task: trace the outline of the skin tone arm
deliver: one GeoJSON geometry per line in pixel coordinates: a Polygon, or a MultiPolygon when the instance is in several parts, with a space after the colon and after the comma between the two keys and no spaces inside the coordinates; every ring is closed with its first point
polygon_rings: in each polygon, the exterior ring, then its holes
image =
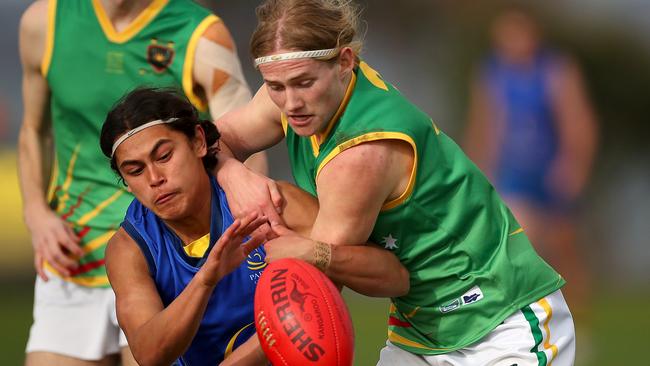
{"type": "MultiPolygon", "coordinates": [[[[226,51],[234,54],[230,62],[224,59],[225,65],[241,70],[236,54],[235,44],[227,28],[222,21],[218,21],[205,30],[197,47],[193,71],[193,76],[197,93],[207,99],[211,115],[215,121],[225,113],[234,108],[245,105],[251,98],[250,91],[240,71],[239,77],[232,75],[226,70],[219,69],[210,59],[215,57],[215,51],[220,52],[226,51]]],[[[244,164],[250,169],[264,175],[268,175],[268,165],[266,152],[260,151],[248,157],[244,164]]]]}
{"type": "Polygon", "coordinates": [[[31,234],[34,251],[34,266],[39,276],[44,280],[48,279],[43,267],[45,261],[65,277],[70,274],[70,269],[77,267],[77,261],[69,256],[69,254],[79,257],[85,255],[78,244],[78,237],[63,219],[55,214],[48,205],[45,192],[52,165],[50,153],[52,145],[51,124],[49,109],[49,88],[40,68],[44,53],[47,21],[47,1],[37,1],[31,5],[22,17],[20,25],[19,44],[23,75],[23,98],[24,114],[20,131],[18,148],[19,152],[18,161],[19,177],[24,209],[24,219],[31,234]]]}
{"type": "MultiPolygon", "coordinates": [[[[281,225],[282,220],[277,216],[267,215],[276,233],[286,237],[266,243],[267,261],[288,257],[295,257],[314,263],[314,242],[306,237],[332,244],[366,244],[382,203],[390,195],[369,189],[364,191],[368,196],[357,201],[349,199],[348,188],[356,187],[358,169],[370,169],[365,160],[366,148],[388,149],[390,158],[382,158],[378,163],[401,167],[390,172],[399,172],[394,178],[406,187],[413,156],[409,146],[403,147],[404,143],[384,142],[363,144],[348,150],[362,153],[363,157],[355,162],[354,169],[348,174],[339,173],[339,168],[349,172],[349,166],[343,158],[349,155],[347,151],[334,158],[321,172],[318,183],[319,189],[318,193],[321,209],[314,225],[314,231],[309,235],[297,235],[281,225]],[[323,186],[333,187],[330,183],[338,184],[345,180],[349,181],[339,189],[343,193],[325,192],[323,186]],[[348,211],[338,211],[337,197],[346,197],[348,211]],[[368,198],[376,201],[371,209],[367,205],[368,198]],[[322,200],[332,196],[327,204],[322,200]],[[398,150],[390,150],[394,143],[398,150]]],[[[326,273],[335,281],[367,296],[400,296],[408,292],[409,286],[408,273],[393,254],[372,246],[346,246],[333,247],[330,267],[326,273]]],[[[269,147],[281,141],[284,135],[279,117],[281,112],[268,95],[266,87],[262,87],[255,96],[250,105],[230,113],[217,122],[218,126],[227,145],[238,159],[244,159],[250,152],[269,147]],[[240,123],[234,128],[234,120],[240,123]]],[[[237,170],[237,163],[233,162],[234,170],[218,169],[217,177],[227,193],[231,188],[227,185],[245,181],[252,182],[245,187],[262,190],[266,194],[266,183],[254,184],[256,177],[242,178],[241,170],[237,170]]],[[[382,170],[390,166],[377,166],[375,185],[386,181],[382,170]]],[[[377,188],[398,189],[394,183],[377,188]]],[[[254,207],[263,206],[266,202],[253,202],[254,207]]],[[[247,197],[259,197],[264,195],[251,193],[247,197]]],[[[352,154],[352,159],[358,159],[357,154],[352,154]]],[[[222,167],[229,163],[222,160],[222,167]]]]}
{"type": "Polygon", "coordinates": [[[377,247],[353,244],[366,243],[373,228],[383,203],[399,196],[406,189],[413,164],[413,153],[410,146],[403,142],[386,140],[364,143],[342,152],[324,167],[317,180],[319,202],[320,206],[310,237],[294,233],[280,225],[274,224],[272,229],[282,236],[268,242],[265,246],[268,261],[289,257],[295,257],[314,263],[315,240],[332,244],[331,262],[324,272],[334,281],[366,296],[397,297],[406,294],[409,289],[409,274],[392,253],[377,247]],[[365,174],[357,174],[361,170],[365,174]]]}
{"type": "Polygon", "coordinates": [[[497,113],[491,105],[489,94],[486,88],[485,82],[479,77],[475,77],[475,81],[472,83],[470,93],[470,101],[467,126],[463,144],[464,150],[470,158],[482,171],[489,179],[493,179],[497,156],[497,149],[500,139],[499,126],[501,118],[497,118],[497,113]]]}
{"type": "MultiPolygon", "coordinates": [[[[389,276],[383,284],[390,291],[400,291],[406,293],[408,289],[408,273],[391,252],[372,246],[333,246],[332,260],[327,274],[336,280],[350,282],[358,281],[362,286],[368,279],[378,277],[376,272],[399,273],[402,279],[402,283],[393,279],[397,276],[389,276]],[[352,276],[352,281],[346,276],[346,268],[360,266],[364,268],[366,277],[359,278],[352,276]]],[[[278,182],[278,187],[284,198],[283,212],[282,216],[287,226],[279,225],[274,225],[275,230],[286,236],[283,241],[275,240],[266,244],[267,261],[277,253],[281,255],[287,250],[293,253],[302,249],[301,247],[293,247],[293,243],[299,245],[311,234],[314,222],[319,214],[319,208],[318,201],[312,196],[294,185],[284,182],[278,182]]],[[[263,355],[258,337],[254,336],[236,349],[221,365],[244,365],[255,364],[263,355]]],[[[313,253],[304,253],[303,260],[314,261],[307,257],[313,253]]],[[[385,296],[399,295],[393,292],[385,296]]],[[[312,244],[313,242],[307,239],[307,243],[312,244]]]]}
{"type": "Polygon", "coordinates": [[[243,239],[266,220],[253,213],[242,220],[237,219],[222,235],[209,255],[206,262],[183,291],[168,307],[164,307],[151,277],[148,272],[148,266],[138,246],[124,230],[120,229],[109,242],[106,252],[106,265],[110,281],[116,296],[116,305],[118,320],[127,337],[134,356],[140,365],[169,365],[181,355],[189,346],[198,329],[210,296],[220,279],[237,267],[253,249],[261,244],[263,236],[253,236],[246,244],[241,245],[243,239]]]}
{"type": "Polygon", "coordinates": [[[553,163],[547,183],[558,193],[570,200],[576,199],[581,193],[586,185],[590,175],[595,157],[598,139],[598,129],[595,115],[586,93],[582,76],[578,67],[572,60],[565,60],[552,76],[551,83],[553,106],[560,138],[560,145],[557,159],[553,163]]]}
{"type": "Polygon", "coordinates": [[[257,210],[271,220],[281,222],[279,214],[282,212],[283,200],[278,188],[273,180],[260,176],[243,167],[239,162],[248,158],[252,153],[266,149],[277,144],[285,137],[280,120],[280,111],[269,98],[265,87],[261,87],[250,103],[223,116],[216,123],[221,134],[219,164],[215,170],[215,174],[219,183],[224,189],[231,203],[231,209],[236,217],[252,210],[257,210]],[[231,195],[236,189],[250,189],[234,199],[231,195]],[[259,199],[259,197],[269,197],[270,193],[270,199],[259,199]],[[241,182],[251,182],[242,186],[241,182]]]}

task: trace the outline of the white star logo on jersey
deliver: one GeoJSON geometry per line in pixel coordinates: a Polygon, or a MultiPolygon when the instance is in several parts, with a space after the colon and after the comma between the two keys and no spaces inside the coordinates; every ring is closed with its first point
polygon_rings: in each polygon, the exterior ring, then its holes
{"type": "Polygon", "coordinates": [[[396,249],[398,248],[397,243],[396,245],[397,239],[392,237],[392,234],[390,234],[386,237],[383,237],[382,243],[386,244],[385,245],[385,249],[390,249],[388,250],[396,249]]]}

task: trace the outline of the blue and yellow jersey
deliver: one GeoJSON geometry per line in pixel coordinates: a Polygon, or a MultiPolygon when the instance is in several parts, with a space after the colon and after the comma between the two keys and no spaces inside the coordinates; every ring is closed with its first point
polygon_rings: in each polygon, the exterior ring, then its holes
{"type": "MultiPolygon", "coordinates": [[[[199,270],[209,254],[215,242],[232,223],[234,219],[229,209],[224,191],[218,185],[215,179],[211,176],[212,195],[211,204],[211,226],[209,234],[198,240],[185,246],[175,233],[159,218],[136,199],[130,204],[122,227],[138,245],[147,261],[150,274],[155,283],[164,306],[168,306],[185,288],[199,270]]],[[[256,284],[266,264],[264,250],[260,247],[251,253],[247,259],[234,271],[219,282],[211,296],[197,332],[189,348],[178,361],[178,365],[216,365],[231,353],[237,347],[255,334],[253,311],[253,301],[256,284]]]]}

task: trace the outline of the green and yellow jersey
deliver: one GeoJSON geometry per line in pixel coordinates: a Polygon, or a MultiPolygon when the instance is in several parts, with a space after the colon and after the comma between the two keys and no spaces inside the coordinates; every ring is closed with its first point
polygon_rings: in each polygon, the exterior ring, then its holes
{"type": "Polygon", "coordinates": [[[132,198],[121,184],[100,149],[99,138],[102,125],[109,110],[125,93],[139,86],[181,87],[190,100],[203,112],[208,109],[193,89],[192,69],[197,42],[205,30],[220,19],[190,0],[155,0],[125,29],[118,32],[114,28],[99,0],[49,0],[47,41],[42,70],[51,91],[51,111],[56,161],[50,192],[51,207],[72,226],[81,239],[82,246],[86,254],[80,261],[80,266],[68,280],[85,286],[109,287],[104,265],[105,245],[118,227],[132,198]]]}
{"type": "Polygon", "coordinates": [[[369,239],[392,251],[410,272],[410,292],[404,296],[391,299],[388,338],[392,343],[412,353],[428,355],[445,353],[462,348],[479,340],[515,311],[560,288],[564,283],[563,278],[538,256],[512,214],[483,175],[454,142],[437,128],[433,121],[362,61],[356,69],[343,102],[324,132],[320,136],[300,137],[287,126],[286,116],[282,116],[294,178],[300,187],[316,195],[316,180],[323,167],[341,152],[364,142],[390,139],[403,141],[413,147],[414,165],[408,186],[401,196],[383,205],[369,239]]]}

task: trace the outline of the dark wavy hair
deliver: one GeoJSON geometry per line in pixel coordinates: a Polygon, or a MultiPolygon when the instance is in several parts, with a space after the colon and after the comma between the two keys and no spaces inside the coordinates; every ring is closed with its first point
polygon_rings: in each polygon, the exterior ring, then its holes
{"type": "Polygon", "coordinates": [[[110,159],[111,168],[122,178],[114,157],[110,157],[113,143],[123,134],[137,127],[149,122],[160,119],[179,118],[175,121],[164,125],[173,130],[181,132],[191,139],[195,137],[195,126],[200,125],[205,134],[207,150],[207,154],[201,159],[206,170],[211,171],[217,165],[218,142],[220,135],[215,125],[211,121],[201,119],[197,110],[188,100],[185,96],[175,89],[169,88],[155,88],[141,87],[130,92],[119,100],[109,112],[103,124],[100,137],[100,144],[103,154],[110,159]]]}

